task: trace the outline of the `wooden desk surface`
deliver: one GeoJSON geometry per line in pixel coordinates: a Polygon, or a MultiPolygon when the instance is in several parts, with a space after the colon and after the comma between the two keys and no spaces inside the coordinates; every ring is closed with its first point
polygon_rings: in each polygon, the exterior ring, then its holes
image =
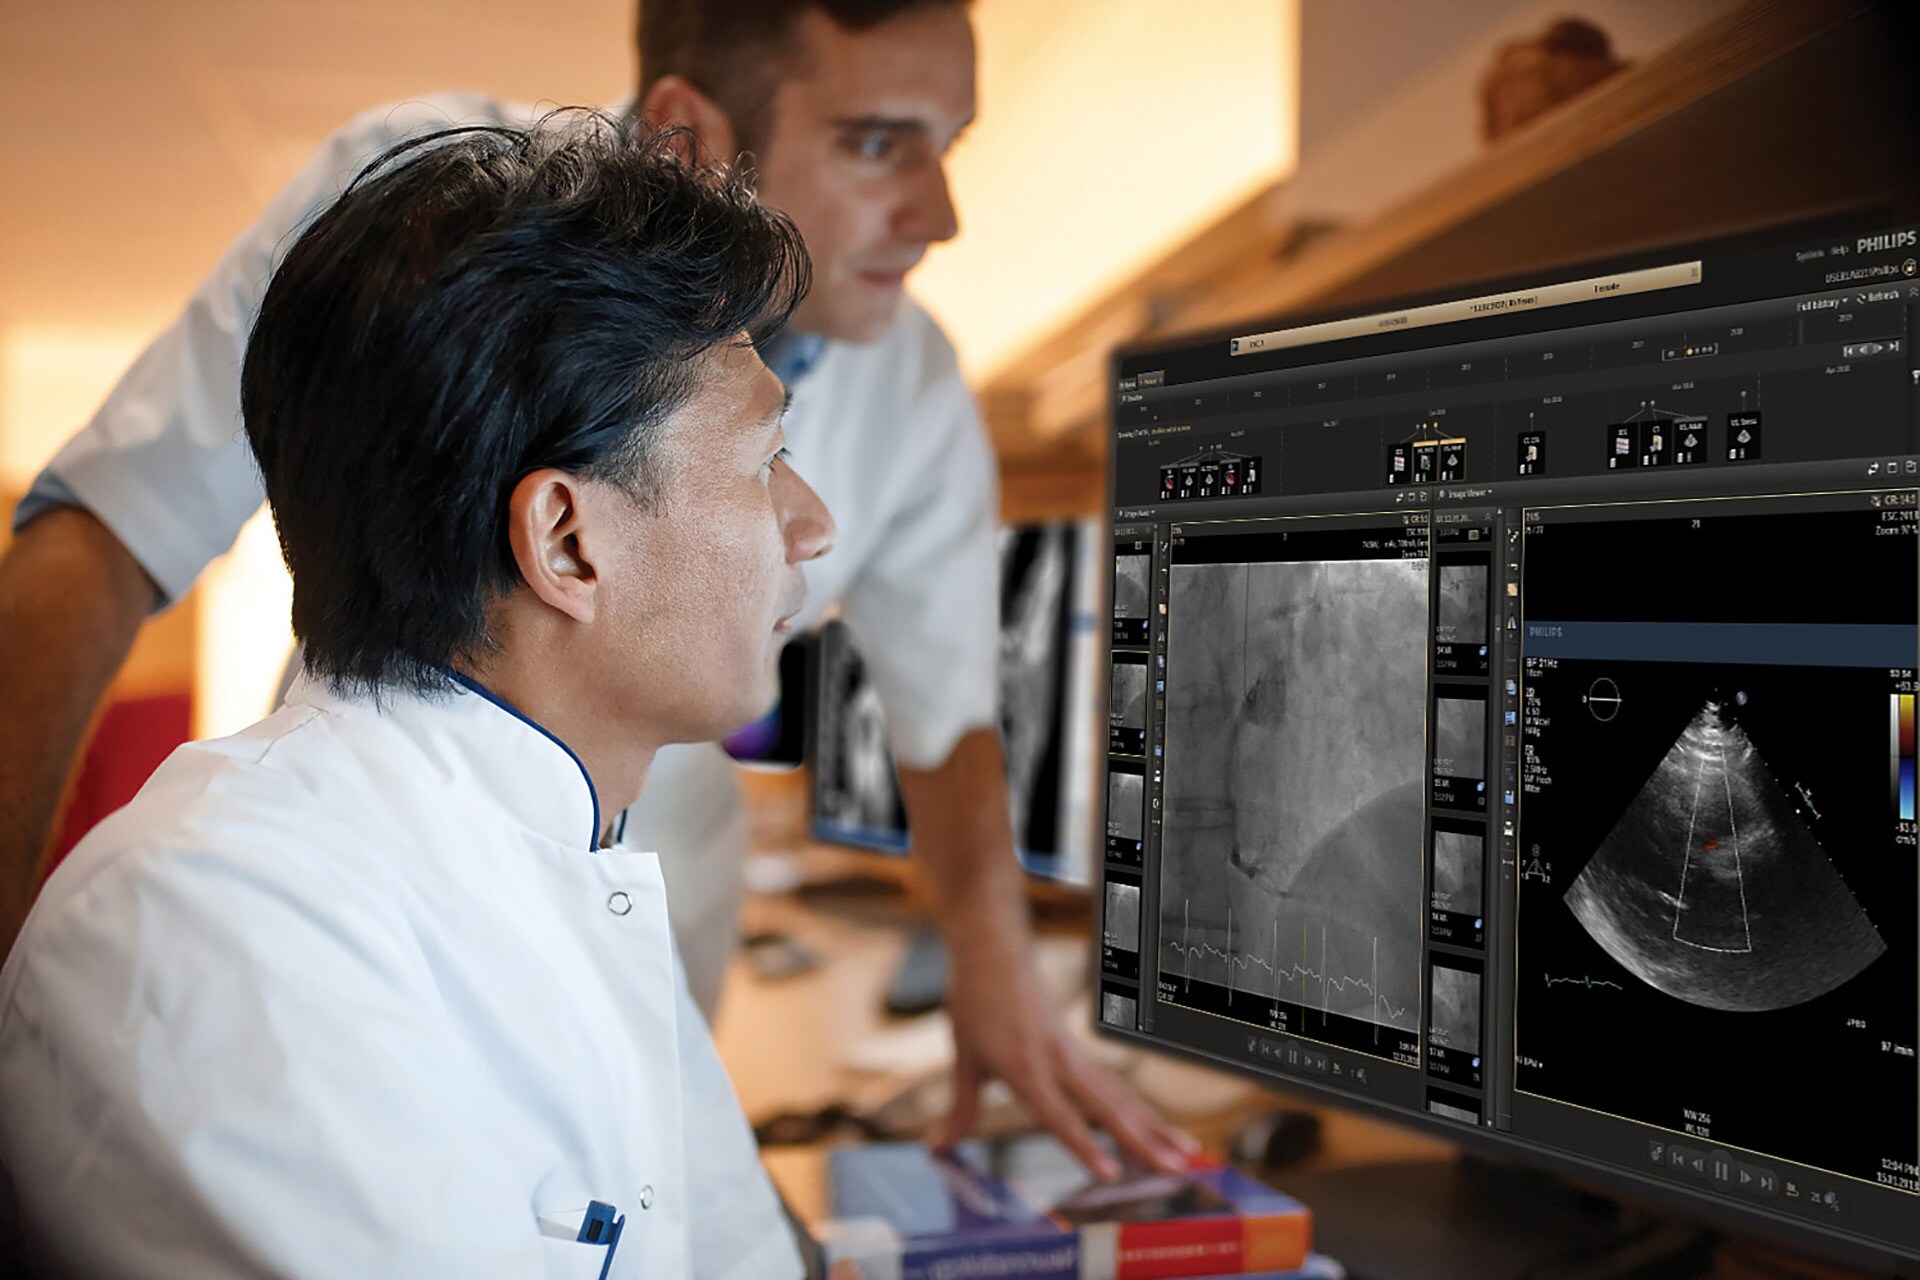
{"type": "MultiPolygon", "coordinates": [[[[884,993],[917,918],[909,900],[867,900],[822,906],[787,895],[753,895],[745,908],[744,933],[766,930],[784,934],[817,955],[820,963],[808,972],[781,979],[760,979],[742,955],[733,959],[714,1027],[715,1040],[747,1115],[756,1122],[779,1112],[810,1112],[834,1101],[873,1105],[920,1078],[942,1085],[951,1061],[951,1035],[943,1012],[907,1020],[888,1019],[882,1010],[884,993]]],[[[1269,1108],[1312,1104],[1222,1072],[1178,1062],[1095,1035],[1089,976],[1090,939],[1088,920],[1054,919],[1039,925],[1035,964],[1068,1025],[1099,1059],[1204,1141],[1223,1142],[1242,1121],[1269,1108]]],[[[1326,1142],[1320,1163],[1364,1163],[1387,1159],[1442,1159],[1454,1151],[1450,1144],[1336,1110],[1313,1107],[1321,1115],[1326,1142]]],[[[1022,1121],[1017,1108],[1002,1107],[1002,1120],[1009,1125],[1022,1121]]]]}

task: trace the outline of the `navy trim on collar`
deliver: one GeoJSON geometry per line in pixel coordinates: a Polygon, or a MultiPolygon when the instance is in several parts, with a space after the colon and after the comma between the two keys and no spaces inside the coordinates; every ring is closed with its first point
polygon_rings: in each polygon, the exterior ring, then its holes
{"type": "Polygon", "coordinates": [[[588,788],[593,810],[593,830],[588,846],[589,852],[597,852],[600,846],[601,831],[600,812],[597,791],[585,766],[576,753],[563,740],[525,713],[476,681],[457,671],[449,669],[446,674],[459,685],[474,693],[535,730],[559,747],[578,768],[588,788]]]}
{"type": "Polygon", "coordinates": [[[759,344],[758,352],[766,365],[783,383],[790,387],[808,374],[824,353],[825,339],[817,335],[803,333],[789,329],[783,329],[759,344]]]}

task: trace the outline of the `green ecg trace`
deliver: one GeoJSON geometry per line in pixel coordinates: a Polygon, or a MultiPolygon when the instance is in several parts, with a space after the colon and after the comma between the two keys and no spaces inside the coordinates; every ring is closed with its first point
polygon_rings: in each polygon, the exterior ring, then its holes
{"type": "Polygon", "coordinates": [[[1550,988],[1556,985],[1575,985],[1593,989],[1604,987],[1620,990],[1624,989],[1620,984],[1607,980],[1594,979],[1590,977],[1568,978],[1557,978],[1550,974],[1544,975],[1546,985],[1550,988]]]}

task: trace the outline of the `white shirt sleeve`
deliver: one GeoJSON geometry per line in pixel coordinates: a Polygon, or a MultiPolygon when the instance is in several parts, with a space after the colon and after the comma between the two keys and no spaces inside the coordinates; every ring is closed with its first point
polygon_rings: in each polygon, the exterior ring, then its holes
{"type": "Polygon", "coordinates": [[[167,603],[185,593],[207,563],[227,550],[263,499],[260,479],[240,421],[239,378],[248,337],[272,271],[296,233],[370,161],[401,138],[456,123],[499,122],[499,107],[480,95],[452,94],[370,109],[332,135],[246,232],[227,250],[175,320],[137,358],[90,421],[57,454],[47,469],[77,500],[107,525],[156,581],[167,603]]]}
{"type": "Polygon", "coordinates": [[[996,537],[998,494],[996,461],[982,421],[945,340],[927,323],[934,345],[928,384],[909,409],[910,421],[891,425],[897,430],[925,433],[930,445],[898,478],[903,488],[875,552],[849,585],[842,606],[868,664],[886,715],[894,758],[906,768],[928,769],[943,763],[963,733],[998,723],[999,570],[996,537]]]}

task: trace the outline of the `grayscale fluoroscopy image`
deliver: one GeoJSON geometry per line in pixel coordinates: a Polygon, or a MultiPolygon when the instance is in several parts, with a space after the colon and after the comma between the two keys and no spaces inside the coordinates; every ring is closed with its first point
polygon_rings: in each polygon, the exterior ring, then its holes
{"type": "Polygon", "coordinates": [[[1464,1052],[1478,1054],[1480,1046],[1480,974],[1436,964],[1432,968],[1429,1013],[1429,1036],[1434,1044],[1464,1052]]]}
{"type": "Polygon", "coordinates": [[[1141,840],[1143,825],[1144,778],[1136,774],[1113,773],[1109,775],[1107,833],[1117,838],[1129,840],[1141,840]]]}
{"type": "Polygon", "coordinates": [[[1439,910],[1478,915],[1482,912],[1483,860],[1483,838],[1478,835],[1436,830],[1433,836],[1433,855],[1432,906],[1439,910]]]}
{"type": "Polygon", "coordinates": [[[1141,619],[1149,616],[1149,578],[1151,557],[1143,554],[1117,556],[1113,590],[1113,616],[1118,618],[1141,619]]]}
{"type": "Polygon", "coordinates": [[[1424,714],[1428,579],[1423,559],[1176,565],[1170,577],[1169,674],[1162,840],[1160,973],[1165,977],[1197,979],[1403,1029],[1417,1028],[1424,849],[1424,714]]]}

